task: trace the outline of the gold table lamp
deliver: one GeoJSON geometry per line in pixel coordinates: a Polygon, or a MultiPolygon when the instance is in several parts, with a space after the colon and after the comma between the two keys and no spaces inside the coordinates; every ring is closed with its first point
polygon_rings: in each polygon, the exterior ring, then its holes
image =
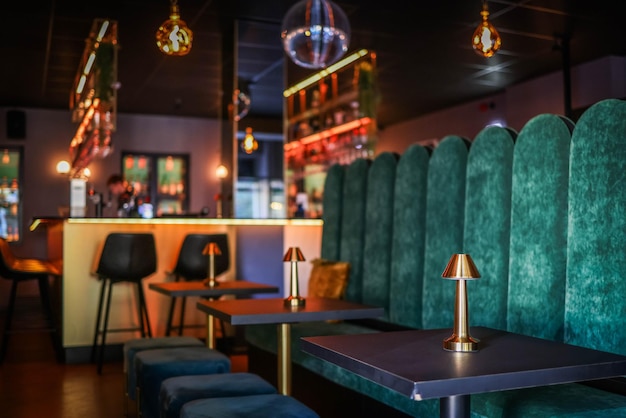
{"type": "Polygon", "coordinates": [[[450,259],[442,275],[442,278],[455,280],[457,281],[456,290],[454,324],[453,334],[442,342],[445,350],[460,352],[472,352],[478,350],[478,340],[471,337],[469,333],[469,321],[467,295],[466,284],[466,280],[474,280],[480,278],[480,274],[469,254],[453,254],[450,259]]]}
{"type": "Polygon", "coordinates": [[[214,259],[215,255],[222,255],[221,251],[218,245],[214,242],[210,242],[204,247],[202,255],[208,255],[209,259],[208,276],[203,282],[205,286],[211,287],[211,288],[215,287],[219,284],[215,279],[215,261],[214,259]]]}
{"type": "Polygon", "coordinates": [[[306,261],[299,247],[290,247],[287,251],[283,259],[284,262],[291,262],[291,268],[290,291],[290,296],[285,299],[284,302],[285,306],[293,308],[301,307],[305,306],[305,299],[299,295],[299,290],[298,271],[297,262],[306,261]]]}

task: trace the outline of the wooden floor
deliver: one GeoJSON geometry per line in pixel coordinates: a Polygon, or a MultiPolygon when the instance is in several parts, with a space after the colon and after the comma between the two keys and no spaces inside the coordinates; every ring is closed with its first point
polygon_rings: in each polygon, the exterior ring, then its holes
{"type": "MultiPolygon", "coordinates": [[[[50,335],[42,332],[26,332],[12,335],[4,362],[0,366],[0,418],[34,418],[38,417],[53,418],[102,418],[123,417],[124,411],[123,376],[123,362],[108,362],[104,364],[102,374],[98,376],[95,364],[63,364],[57,362],[50,335]]],[[[243,354],[231,355],[232,371],[247,371],[248,367],[247,355],[243,354]]],[[[5,319],[0,313],[0,325],[5,319]]]]}

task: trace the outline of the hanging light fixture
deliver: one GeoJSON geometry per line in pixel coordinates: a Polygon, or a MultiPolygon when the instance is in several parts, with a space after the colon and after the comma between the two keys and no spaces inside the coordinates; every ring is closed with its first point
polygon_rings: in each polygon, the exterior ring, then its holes
{"type": "Polygon", "coordinates": [[[498,32],[492,24],[488,21],[489,12],[486,0],[483,0],[483,5],[481,13],[482,21],[474,32],[472,39],[472,45],[475,51],[480,55],[487,58],[491,57],[500,49],[501,43],[501,38],[498,32]]]}
{"type": "Polygon", "coordinates": [[[324,68],[340,59],[347,51],[350,39],[350,24],[343,10],[330,0],[301,0],[289,9],[283,20],[281,36],[286,54],[299,66],[311,69],[319,69],[324,68]]]}
{"type": "Polygon", "coordinates": [[[180,19],[180,14],[177,0],[170,0],[171,5],[170,18],[163,23],[158,29],[156,33],[156,43],[161,52],[167,55],[182,56],[188,54],[192,45],[193,34],[184,21],[180,19]]]}
{"type": "Polygon", "coordinates": [[[247,153],[245,154],[250,154],[257,150],[259,146],[258,142],[255,138],[252,133],[252,129],[251,127],[247,127],[245,131],[245,136],[243,140],[241,145],[242,149],[247,153]]]}

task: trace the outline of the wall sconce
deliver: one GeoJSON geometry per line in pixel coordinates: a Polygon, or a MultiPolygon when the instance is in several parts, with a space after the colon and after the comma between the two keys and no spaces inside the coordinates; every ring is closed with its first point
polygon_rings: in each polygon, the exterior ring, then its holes
{"type": "Polygon", "coordinates": [[[71,168],[69,162],[65,160],[60,160],[56,165],[56,172],[59,174],[65,175],[69,174],[71,168]]]}
{"type": "Polygon", "coordinates": [[[218,166],[215,173],[217,178],[221,180],[225,179],[228,175],[228,169],[222,164],[218,166]]]}
{"type": "Polygon", "coordinates": [[[258,142],[254,136],[253,136],[251,127],[247,127],[245,131],[245,136],[241,144],[241,148],[243,149],[246,154],[250,154],[257,150],[259,146],[258,142]]]}
{"type": "Polygon", "coordinates": [[[156,33],[156,43],[161,52],[167,55],[178,56],[183,56],[189,53],[192,45],[193,34],[184,21],[180,19],[180,14],[177,0],[171,0],[170,18],[163,23],[158,29],[156,33]]]}
{"type": "Polygon", "coordinates": [[[283,20],[281,36],[286,54],[299,66],[311,69],[321,69],[337,61],[348,49],[350,38],[350,24],[343,10],[330,0],[301,0],[289,9],[283,20]]]}
{"type": "Polygon", "coordinates": [[[481,13],[482,21],[474,32],[472,39],[472,45],[475,51],[480,55],[487,58],[491,57],[500,49],[501,43],[501,38],[498,32],[488,19],[489,13],[486,0],[483,0],[483,5],[481,13]]]}
{"type": "Polygon", "coordinates": [[[222,164],[220,164],[217,168],[215,173],[217,178],[220,180],[220,192],[215,195],[216,207],[216,218],[222,218],[223,214],[222,206],[223,202],[222,193],[224,179],[228,176],[228,171],[227,167],[222,164]]]}
{"type": "Polygon", "coordinates": [[[2,160],[2,164],[8,164],[12,161],[10,161],[10,157],[8,149],[5,149],[3,153],[2,160]]]}

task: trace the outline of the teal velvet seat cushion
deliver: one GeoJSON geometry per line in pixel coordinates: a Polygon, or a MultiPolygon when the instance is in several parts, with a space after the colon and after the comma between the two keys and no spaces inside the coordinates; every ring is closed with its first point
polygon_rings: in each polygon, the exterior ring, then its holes
{"type": "Polygon", "coordinates": [[[323,203],[323,210],[322,219],[324,220],[322,233],[321,256],[325,260],[338,261],[340,256],[341,227],[342,221],[342,196],[345,171],[345,167],[338,164],[333,164],[328,170],[324,184],[323,203]]]}
{"type": "Polygon", "coordinates": [[[390,280],[389,289],[389,320],[394,323],[410,327],[422,328],[422,300],[424,261],[427,175],[429,154],[426,149],[419,145],[413,145],[404,152],[397,165],[394,195],[394,205],[390,280]]]}
{"type": "Polygon", "coordinates": [[[135,396],[136,378],[134,361],[136,353],[146,350],[160,349],[180,347],[203,347],[204,345],[199,339],[187,336],[173,336],[169,337],[143,338],[132,339],[126,342],[123,347],[124,359],[124,371],[126,374],[126,392],[130,400],[135,400],[135,396]]]}
{"type": "Polygon", "coordinates": [[[514,149],[511,206],[511,226],[507,326],[509,331],[552,340],[563,341],[565,294],[568,209],[569,160],[572,123],[568,119],[554,115],[544,114],[535,117],[526,123],[519,133],[514,149]]]}
{"type": "Polygon", "coordinates": [[[180,376],[167,379],[163,381],[160,391],[159,402],[161,409],[161,418],[178,418],[183,405],[188,402],[200,399],[267,394],[277,394],[276,388],[258,375],[243,372],[241,373],[228,373],[204,375],[180,376]]]}
{"type": "Polygon", "coordinates": [[[439,144],[430,157],[427,181],[428,193],[426,197],[426,222],[423,285],[423,304],[422,327],[428,329],[449,327],[453,321],[454,299],[454,283],[441,279],[441,274],[452,254],[463,252],[463,236],[465,200],[466,169],[469,141],[457,136],[447,136],[439,144]]]}
{"type": "Polygon", "coordinates": [[[506,128],[492,126],[483,129],[477,136],[472,144],[468,155],[465,206],[464,240],[463,251],[471,255],[481,275],[481,279],[470,281],[467,286],[469,301],[469,314],[472,324],[485,326],[498,329],[506,329],[509,255],[512,162],[515,133],[506,128]]]}
{"type": "Polygon", "coordinates": [[[394,192],[398,155],[388,152],[383,152],[377,156],[371,165],[368,175],[367,188],[363,257],[362,302],[367,304],[384,308],[385,312],[383,318],[388,319],[390,298],[389,294],[392,238],[393,230],[394,192]]]}
{"type": "Polygon", "coordinates": [[[363,246],[365,230],[365,217],[368,173],[370,165],[369,160],[357,159],[350,164],[346,169],[343,186],[341,225],[340,256],[339,260],[350,263],[351,267],[350,277],[346,291],[346,299],[355,302],[362,302],[363,266],[363,246]]]}
{"type": "Polygon", "coordinates": [[[159,418],[159,398],[161,383],[166,379],[177,376],[225,373],[230,372],[230,361],[228,357],[218,351],[204,347],[180,347],[142,351],[135,356],[139,407],[143,418],[159,418]]]}
{"type": "Polygon", "coordinates": [[[289,396],[274,394],[267,394],[265,395],[256,395],[237,397],[203,399],[190,402],[185,404],[181,410],[180,418],[297,418],[319,418],[318,414],[308,407],[294,398],[289,396]]]}
{"type": "Polygon", "coordinates": [[[556,417],[571,418],[599,418],[626,417],[626,396],[615,394],[580,384],[566,384],[507,391],[472,395],[471,402],[472,417],[499,418],[552,418],[556,417]]]}

